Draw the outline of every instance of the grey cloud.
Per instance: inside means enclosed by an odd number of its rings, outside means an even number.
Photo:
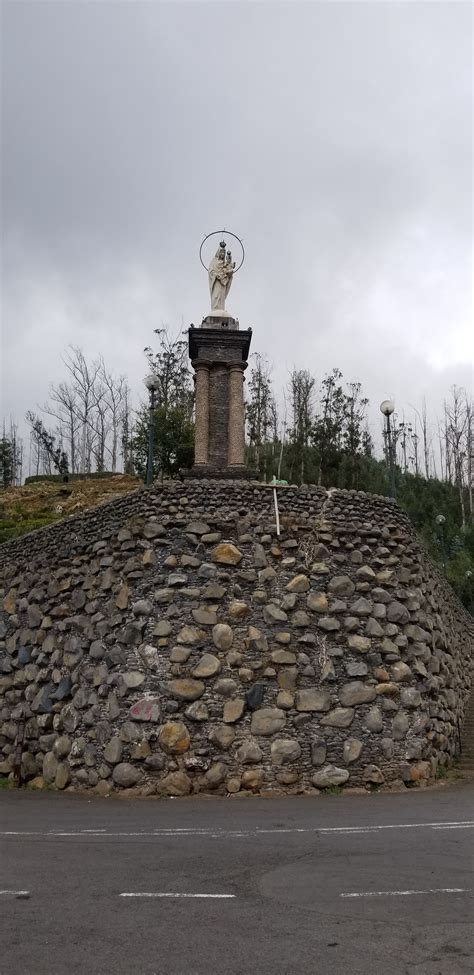
[[[144,366],[140,355],[154,328],[167,321],[175,331],[207,312],[206,280],[196,255],[202,235],[224,224],[244,236],[248,258],[230,293],[229,305],[244,327],[254,327],[254,348],[270,356],[280,385],[292,364],[310,367],[319,377],[337,364],[350,379],[359,379],[375,404],[389,391],[401,405],[429,394],[432,409],[438,409],[449,382],[469,383],[471,296],[471,7],[463,3],[4,3],[3,58],[3,286],[4,410],[21,416],[32,403],[44,401],[49,383],[60,378],[62,350],[73,340],[92,355],[100,352],[138,386]]]

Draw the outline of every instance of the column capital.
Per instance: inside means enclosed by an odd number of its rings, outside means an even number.
[[[201,369],[209,371],[212,365],[211,360],[193,359],[195,360],[191,360],[191,364],[194,370],[196,371]]]

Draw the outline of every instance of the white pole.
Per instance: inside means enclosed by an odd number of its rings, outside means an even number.
[[[276,523],[276,528],[277,536],[280,536],[280,526],[279,513],[277,497],[277,492],[276,487],[273,487],[274,505],[275,509]]]

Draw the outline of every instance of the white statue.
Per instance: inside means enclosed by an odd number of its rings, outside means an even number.
[[[211,307],[212,311],[225,311],[225,300],[229,292],[232,282],[235,267],[230,250],[226,251],[226,245],[225,241],[221,241],[215,255],[210,264],[208,269],[210,294],[211,298]]]

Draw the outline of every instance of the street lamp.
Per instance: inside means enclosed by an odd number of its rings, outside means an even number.
[[[384,400],[380,405],[380,409],[385,419],[384,432],[384,436],[386,439],[389,470],[389,497],[396,499],[395,468],[394,445],[392,430],[392,424],[390,418],[394,411],[395,407],[392,400]]]
[[[443,569],[446,569],[446,550],[445,535],[444,526],[446,522],[446,517],[442,514],[438,514],[435,519],[437,526],[439,526],[440,534],[440,540],[442,556],[442,561]]]
[[[159,387],[159,382],[158,377],[154,374],[150,374],[143,380],[149,392],[149,415],[148,438],[148,445],[147,460],[145,482],[147,486],[151,485],[153,480],[153,463],[154,441],[154,422],[155,396],[156,392]]]

